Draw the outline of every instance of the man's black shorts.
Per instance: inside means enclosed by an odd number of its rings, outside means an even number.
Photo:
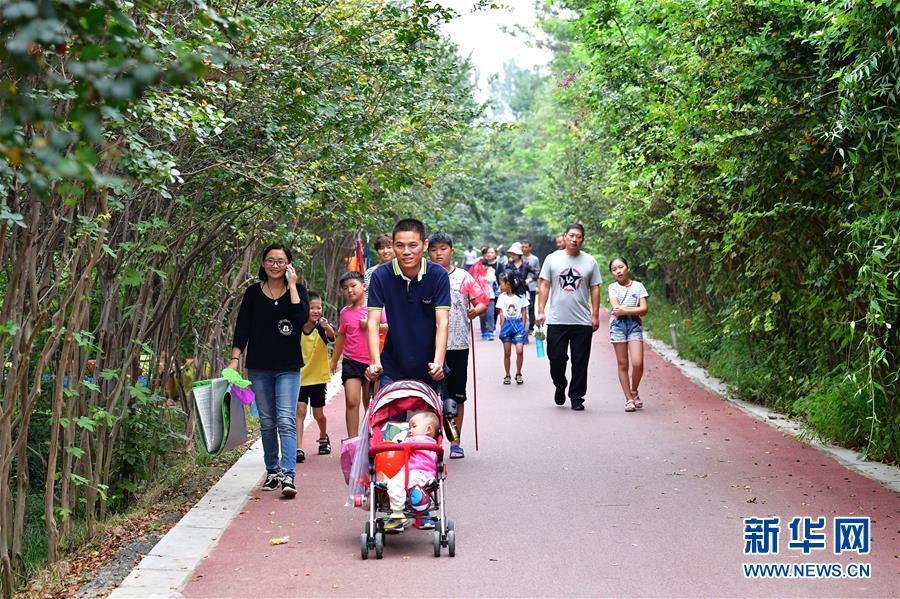
[[[324,408],[326,401],[326,389],[327,385],[323,383],[324,384],[318,384],[305,386],[301,386],[298,398],[298,403],[310,404],[313,408]]]
[[[342,382],[345,382],[350,379],[358,379],[365,380],[365,372],[369,365],[367,364],[353,360],[343,359],[342,362]]]
[[[461,350],[446,350],[445,363],[449,370],[445,378],[445,388],[447,396],[454,399],[459,403],[464,403],[467,398],[466,393],[467,381],[468,359],[469,349],[463,349]]]

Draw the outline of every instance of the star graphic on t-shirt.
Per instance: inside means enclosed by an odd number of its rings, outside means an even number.
[[[560,286],[562,290],[569,291],[576,291],[580,286],[582,277],[576,269],[569,268],[562,271],[560,275]]]

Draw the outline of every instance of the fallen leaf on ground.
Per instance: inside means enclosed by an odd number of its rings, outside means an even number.
[[[286,544],[289,542],[289,538],[290,537],[287,536],[283,537],[277,537],[271,538],[269,542],[271,546],[272,545],[277,545]]]

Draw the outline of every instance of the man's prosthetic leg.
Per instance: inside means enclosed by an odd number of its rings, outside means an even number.
[[[446,397],[443,401],[443,408],[444,426],[446,434],[452,444],[458,444],[460,439],[459,432],[456,423],[456,417],[458,413],[458,403],[453,397]]]

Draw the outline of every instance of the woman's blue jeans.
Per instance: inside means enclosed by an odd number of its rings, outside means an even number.
[[[482,336],[489,335],[487,334],[493,335],[495,327],[495,309],[496,299],[491,299],[488,304],[486,312],[480,317],[480,325]]]
[[[297,430],[296,413],[300,384],[300,372],[294,371],[248,370],[248,377],[251,382],[259,414],[261,435],[264,454],[264,461],[267,472],[274,473],[281,471],[288,476],[295,477],[295,471],[297,440]],[[279,440],[281,451],[281,458],[279,466]]]

